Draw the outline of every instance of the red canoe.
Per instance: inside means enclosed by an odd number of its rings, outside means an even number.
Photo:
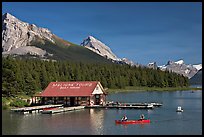
[[[115,123],[118,124],[139,124],[150,123],[150,119],[146,119],[140,120],[141,119],[137,120],[126,120],[128,121],[115,120]]]

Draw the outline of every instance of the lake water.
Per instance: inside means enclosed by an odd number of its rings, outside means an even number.
[[[2,110],[2,134],[5,135],[202,135],[202,91],[172,91],[168,92],[150,91],[144,91],[140,92],[129,92],[117,93],[111,94],[107,96],[107,100],[111,101],[128,102],[159,102],[163,104],[163,106],[152,109],[86,109],[69,112],[61,113],[52,115],[48,114],[29,114],[25,115],[13,113],[11,113],[8,111]],[[146,118],[150,118],[152,122],[148,124],[116,125],[114,120],[121,118],[125,113],[129,119],[138,119],[140,114],[144,114]],[[184,110],[184,112],[176,112],[177,106],[181,106]]]

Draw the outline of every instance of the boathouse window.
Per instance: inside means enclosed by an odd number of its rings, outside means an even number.
[[[87,101],[87,97],[81,97],[81,99],[79,103],[81,105],[86,105]]]
[[[81,97],[82,102],[83,101],[86,101],[87,98],[85,97]]]
[[[62,103],[62,105],[64,101],[64,97],[60,97],[57,99],[57,103]]]
[[[99,95],[96,95],[96,98],[99,98]]]
[[[47,97],[47,100],[52,100],[52,97]]]

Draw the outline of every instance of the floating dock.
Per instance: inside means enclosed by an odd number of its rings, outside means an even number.
[[[87,108],[103,108],[107,109],[108,108],[125,109],[153,109],[155,107],[159,107],[163,105],[160,103],[153,102],[149,103],[124,103],[116,102],[110,101],[112,102],[106,102],[106,104],[105,105],[101,105],[85,106],[77,106],[63,107],[63,104],[53,105],[44,105],[40,106],[26,107],[21,108],[11,109],[12,112],[17,112],[25,114],[34,113],[51,114],[64,112],[69,111],[77,110]]]
[[[63,105],[64,104],[59,104],[57,105],[47,105],[37,106],[27,107],[19,108],[11,109],[11,112],[17,112],[25,114],[32,113],[37,113],[41,112],[45,109],[58,108],[62,107]]]
[[[155,107],[159,107],[163,105],[160,103],[154,103],[156,102],[148,103],[123,103],[115,102],[117,103],[111,102],[107,102],[106,105],[103,106],[99,105],[87,106],[84,108],[111,108],[126,109],[153,109]]]
[[[78,110],[83,109],[86,107],[84,106],[76,106],[74,107],[70,107],[60,108],[56,108],[48,110],[45,110],[40,113],[44,114],[51,114],[64,112],[69,111]]]
[[[84,108],[111,108],[124,109],[152,109],[155,107],[151,106],[102,106],[98,105],[95,105],[91,106],[87,106]]]

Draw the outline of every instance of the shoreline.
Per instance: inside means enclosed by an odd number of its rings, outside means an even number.
[[[163,88],[153,87],[138,87],[128,86],[130,87],[126,87],[122,89],[105,89],[105,90],[107,94],[111,94],[123,92],[137,92],[150,91],[148,92],[155,91],[163,92],[168,91],[190,91],[194,92],[202,90],[202,87],[167,87]],[[12,108],[19,108],[17,107],[12,106],[9,104],[15,100],[16,99],[7,97],[2,97],[3,98],[1,99],[5,101],[2,101],[2,109],[6,110]],[[27,98],[27,95],[26,97],[24,96],[20,96],[23,98]]]
[[[168,91],[188,91],[192,90],[193,91],[202,90],[202,87],[196,87],[198,88],[194,87],[167,87],[163,88],[153,87],[126,87],[122,89],[107,89],[106,91],[107,93],[111,93],[126,92],[131,92],[146,91],[159,91],[163,92]]]

